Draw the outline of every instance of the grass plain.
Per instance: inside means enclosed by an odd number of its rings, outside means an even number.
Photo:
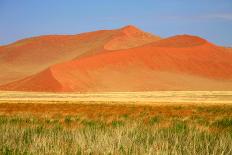
[[[38,93],[5,92],[0,92],[0,154],[203,154],[232,154],[232,92],[171,92],[121,93],[74,94]]]

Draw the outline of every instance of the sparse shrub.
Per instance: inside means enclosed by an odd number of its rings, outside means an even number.
[[[6,116],[0,116],[0,125],[3,124],[7,123],[8,120]]]
[[[50,124],[52,122],[51,119],[47,118],[45,119],[45,123]]]
[[[209,126],[208,125],[210,124],[209,120],[206,119],[202,117],[197,117],[199,118],[195,118],[197,123],[201,125]]]
[[[72,122],[72,117],[70,116],[66,116],[64,120],[64,122],[68,124]]]
[[[119,121],[115,120],[111,122],[111,125],[114,127],[119,127],[124,125],[124,122],[123,121]]]
[[[178,133],[182,133],[186,131],[187,131],[188,127],[186,123],[182,121],[176,121],[178,122],[174,122],[172,128],[170,129],[174,132]]]
[[[35,133],[39,135],[40,134],[42,134],[44,130],[44,127],[42,126],[37,126],[34,131]]]
[[[123,113],[122,118],[127,119],[129,118],[129,115],[128,114],[124,114]]]
[[[53,126],[53,131],[55,132],[59,132],[63,131],[63,126],[60,124],[55,124],[54,128]]]
[[[213,123],[214,126],[221,128],[232,128],[232,119],[230,118],[225,118],[218,120]]]
[[[81,123],[86,127],[95,128],[104,128],[106,126],[105,123],[104,123],[100,121],[88,120],[85,119],[84,121],[83,119]]]
[[[19,117],[14,117],[9,120],[11,124],[12,123],[23,123],[23,119]]]
[[[80,117],[79,116],[75,116],[74,120],[76,121],[80,121]]]
[[[149,124],[152,125],[153,125],[160,122],[161,118],[159,116],[155,116],[151,118],[150,117]]]

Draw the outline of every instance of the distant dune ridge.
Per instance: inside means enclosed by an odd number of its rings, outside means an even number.
[[[0,90],[28,91],[55,92],[89,92],[112,91],[144,91],[167,90],[232,90],[232,53],[230,48],[226,48],[215,45],[197,36],[185,35],[179,35],[163,39],[157,36],[144,32],[133,26],[128,26],[114,30],[104,30],[74,35],[55,35],[35,37],[23,40],[4,46],[0,47],[0,67],[1,71],[0,78]]]

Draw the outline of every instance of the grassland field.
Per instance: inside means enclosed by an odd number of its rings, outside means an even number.
[[[180,92],[176,91],[172,92],[161,92],[142,92],[134,93],[130,92],[124,93],[119,92],[111,93],[91,93],[87,94],[75,93],[37,93],[15,92],[0,92],[0,154],[118,154],[168,154],[198,154],[203,155],[210,154],[232,154],[232,92]]]

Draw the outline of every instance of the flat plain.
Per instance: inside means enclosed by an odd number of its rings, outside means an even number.
[[[0,154],[232,154],[232,91],[160,91],[158,92],[130,92],[124,93],[120,92],[108,93],[37,93],[15,92],[0,92]]]

